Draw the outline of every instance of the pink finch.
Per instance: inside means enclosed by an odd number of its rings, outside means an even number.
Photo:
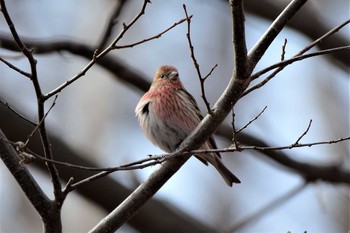
[[[137,105],[135,111],[142,129],[145,134],[150,141],[161,149],[169,153],[174,152],[181,143],[196,127],[202,119],[200,111],[195,100],[185,89],[180,81],[178,72],[176,68],[172,66],[162,66],[157,69],[151,86],[148,92],[146,92]],[[221,161],[219,153],[196,154],[197,158],[207,165],[212,164],[218,171],[228,185],[232,187],[232,183],[240,183],[240,180],[227,169]],[[217,148],[213,138],[211,138],[203,144],[199,149],[204,149]]]

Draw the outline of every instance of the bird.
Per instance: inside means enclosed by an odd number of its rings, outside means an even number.
[[[148,139],[155,145],[167,153],[175,152],[178,147],[182,142],[198,125],[203,118],[194,97],[186,91],[179,77],[178,71],[174,66],[166,65],[162,65],[156,71],[151,85],[148,91],[140,99],[135,109],[135,114],[138,119],[141,129]],[[206,165],[211,164],[215,167],[226,183],[230,186],[234,183],[241,183],[241,181],[222,163],[220,153],[202,153],[194,155]],[[199,149],[217,149],[216,145],[214,140],[211,136]]]

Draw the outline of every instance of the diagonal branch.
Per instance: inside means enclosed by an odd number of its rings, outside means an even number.
[[[32,48],[36,54],[46,54],[50,53],[66,51],[70,53],[90,60],[94,53],[95,49],[88,45],[82,43],[71,41],[47,41],[32,39],[27,38],[23,40],[28,46]],[[134,88],[143,92],[147,91],[150,85],[150,83],[141,75],[130,68],[119,59],[112,56],[108,55],[95,62],[115,75],[113,77],[118,80],[130,85]],[[18,51],[17,46],[9,36],[0,33],[0,41],[2,46],[7,49],[14,51]]]
[[[283,11],[274,21],[268,29],[261,37],[259,40],[249,52],[248,56],[249,58],[250,63],[252,67],[251,68],[253,69],[264,54],[273,41],[277,36],[279,33],[286,25],[289,21],[298,11],[306,2],[308,0],[293,0]]]
[[[93,56],[89,63],[76,75],[69,80],[64,83],[44,96],[45,99],[48,99],[62,91],[63,89],[69,85],[85,75],[88,70],[100,59],[110,52],[116,44],[118,42],[122,39],[125,34],[140,18],[145,12],[146,7],[149,2],[149,0],[144,0],[143,4],[140,11],[134,18],[131,22],[127,24],[123,23],[123,29],[119,34],[111,43],[106,49],[99,53],[98,53],[97,49],[93,54]]]
[[[265,68],[258,72],[252,75],[252,80],[257,78],[265,73],[266,73],[272,70],[276,69],[272,74],[268,75],[265,79],[246,90],[242,95],[242,97],[257,89],[261,88],[263,86],[273,78],[281,71],[287,66],[297,61],[300,61],[308,58],[315,57],[322,55],[336,53],[344,53],[350,50],[350,45],[346,45],[348,46],[343,46],[335,48],[327,49],[307,54],[295,56],[289,59],[276,63],[275,64]]]
[[[28,78],[32,77],[31,76],[31,74],[24,71],[18,68],[9,62],[8,62],[4,59],[0,57],[0,61],[7,65],[10,68],[14,70],[24,76]]]

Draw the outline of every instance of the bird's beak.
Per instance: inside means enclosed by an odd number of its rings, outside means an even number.
[[[174,71],[172,71],[168,76],[170,80],[176,80],[178,76],[178,72]]]

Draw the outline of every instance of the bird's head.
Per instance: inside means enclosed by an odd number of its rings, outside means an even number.
[[[151,87],[152,90],[157,89],[164,87],[184,88],[183,87],[181,81],[180,81],[178,72],[176,68],[172,66],[166,65],[162,66],[160,66],[157,70],[154,77]]]

